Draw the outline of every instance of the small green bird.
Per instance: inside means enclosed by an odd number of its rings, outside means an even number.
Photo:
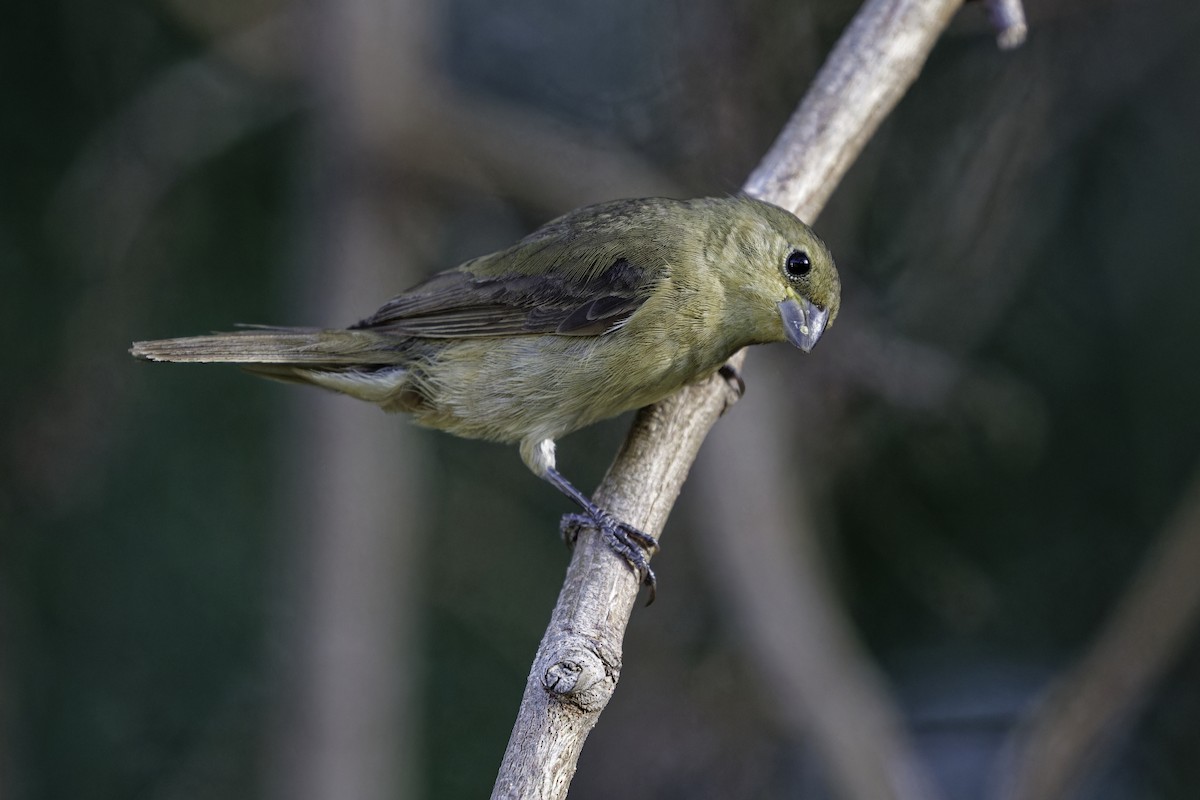
[[[412,416],[416,423],[466,437],[518,444],[524,464],[578,504],[585,514],[564,517],[564,531],[580,524],[593,525],[654,592],[654,577],[646,557],[658,547],[655,539],[596,506],[555,469],[555,440],[588,424],[659,401],[680,387],[715,372],[735,352],[746,345],[787,340],[807,353],[838,315],[841,282],[827,247],[801,220],[777,206],[740,196],[682,201],[658,198],[613,201],[582,208],[548,223],[513,246],[437,274],[387,302],[371,316],[345,330],[256,327],[229,333],[134,343],[131,354],[152,361],[238,363],[258,375],[321,386]]]

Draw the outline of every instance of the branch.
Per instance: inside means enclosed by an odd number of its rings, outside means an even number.
[[[869,0],[840,39],[797,111],[743,188],[747,193],[793,210],[801,219],[812,222],[876,129],[915,80],[933,46],[960,3],[953,0]]]
[[[1200,620],[1200,583],[1195,572],[1200,560],[1200,472],[1195,472],[1173,516],[1104,629],[1080,663],[1061,678],[1005,749],[1011,755],[1002,762],[1001,798],[1008,800],[1045,800],[1068,797],[1092,767],[1105,763],[1105,748],[1142,703],[1172,663]]]
[[[997,33],[997,43],[1000,48],[1006,50],[1018,47],[1025,41],[1028,31],[1023,6],[1021,0],[985,0],[990,21]]]
[[[578,541],[559,599],[530,671],[523,699],[493,793],[492,798],[561,798],[566,795],[583,743],[614,691],[621,669],[622,639],[639,587],[632,571],[595,536],[584,532]],[[878,126],[916,78],[931,49],[959,5],[961,0],[868,0],[840,39],[802,103],[743,190],[792,210],[811,222]],[[734,398],[725,381],[715,377],[684,388],[663,402],[639,412],[630,434],[593,499],[622,519],[658,536],[706,433]],[[733,362],[740,366],[745,352],[734,355]]]

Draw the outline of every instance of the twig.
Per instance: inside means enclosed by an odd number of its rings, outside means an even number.
[[[1024,43],[1028,33],[1024,10],[1021,0],[985,0],[990,21],[997,32],[997,45],[1004,50],[1014,49]]]
[[[584,742],[612,694],[620,674],[622,639],[639,587],[629,568],[590,534],[580,537],[548,629],[539,646],[492,798],[564,798]],[[959,0],[870,0],[859,12],[818,74],[810,91],[744,189],[751,194],[796,211],[802,218],[813,219],[878,125],[914,81],[933,46],[959,5]],[[688,387],[638,415],[628,438],[596,494],[596,501],[641,529],[658,535],[706,433],[732,399],[726,381],[716,378]],[[739,365],[745,353],[733,357]]]
[[[1169,523],[1106,626],[1089,651],[1074,669],[1062,676],[1006,750],[1009,755],[1000,766],[1005,777],[999,797],[1009,800],[1048,800],[1072,796],[1072,791],[1092,768],[1104,761],[1103,754],[1122,724],[1137,711],[1200,621],[1200,582],[1195,573],[1200,560],[1200,472],[1195,473]]]

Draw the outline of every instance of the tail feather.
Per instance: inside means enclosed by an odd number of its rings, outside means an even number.
[[[264,364],[289,364],[317,366],[389,365],[403,363],[405,348],[405,338],[378,332],[358,330],[331,330],[288,328],[252,328],[246,330],[202,336],[135,342],[130,350],[132,355],[143,360],[166,362]]]

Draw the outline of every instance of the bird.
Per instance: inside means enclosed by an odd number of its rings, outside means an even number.
[[[682,200],[649,198],[615,200],[587,206],[553,219],[510,247],[439,272],[387,301],[371,315],[344,329],[245,326],[233,332],[132,343],[131,355],[147,361],[233,363],[268,378],[318,386],[409,415],[415,423],[463,437],[515,444],[526,467],[577,504],[582,513],[563,516],[563,534],[591,526],[629,564],[653,600],[657,582],[647,560],[658,548],[657,540],[595,504],[556,469],[556,441],[597,421],[657,402],[683,386],[722,371],[744,391],[741,375],[722,367],[731,355],[747,345],[786,341],[808,353],[834,321],[840,308],[841,282],[830,250],[811,228],[786,209],[747,195]]]

